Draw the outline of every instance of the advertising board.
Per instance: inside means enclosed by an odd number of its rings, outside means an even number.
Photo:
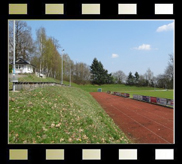
[[[171,99],[167,99],[167,105],[172,106],[173,106],[173,100]]]
[[[142,96],[142,100],[146,102],[149,102],[149,96]]]
[[[125,97],[130,97],[130,94],[126,93],[125,92]]]
[[[143,97],[142,95],[138,95],[138,100],[142,101]]]
[[[167,103],[167,99],[163,98],[157,98],[157,104],[164,105],[168,104]]]
[[[138,99],[138,95],[133,94],[133,99],[137,99],[136,100]]]
[[[155,97],[150,97],[150,102],[153,103],[157,103],[157,98]]]

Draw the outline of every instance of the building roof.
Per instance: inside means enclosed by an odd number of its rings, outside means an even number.
[[[21,58],[18,58],[15,62],[15,64],[31,64],[25,60]]]
[[[34,65],[30,64],[31,63],[21,58],[18,58],[15,62],[15,64],[22,64],[27,65],[31,65],[35,67]],[[10,63],[12,66],[13,63],[14,62]]]

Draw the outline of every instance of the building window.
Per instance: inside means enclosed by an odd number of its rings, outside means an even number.
[[[23,69],[25,67],[22,65],[16,65],[16,69]]]

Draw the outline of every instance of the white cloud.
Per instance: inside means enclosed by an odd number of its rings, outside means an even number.
[[[172,22],[172,23],[158,27],[156,31],[159,32],[165,31],[169,31],[174,29],[174,22]]]
[[[116,58],[120,56],[117,54],[112,54],[112,58]]]
[[[138,47],[133,48],[135,49],[140,50],[151,50],[151,45],[147,44],[143,44]]]

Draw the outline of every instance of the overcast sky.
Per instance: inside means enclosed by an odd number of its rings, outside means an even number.
[[[31,20],[26,22],[32,29],[32,33],[34,40],[36,37],[36,30],[41,27],[45,27],[47,36],[51,36],[57,39],[61,46],[74,62],[83,62],[89,65],[91,65],[94,58],[96,57],[103,64],[105,69],[107,69],[109,73],[114,72],[121,70],[127,75],[128,75],[130,71],[134,74],[137,70],[139,74],[144,74],[149,67],[155,76],[164,72],[169,60],[169,54],[174,54],[174,20],[48,20],[44,21],[38,20]],[[61,47],[59,51],[61,54]]]

